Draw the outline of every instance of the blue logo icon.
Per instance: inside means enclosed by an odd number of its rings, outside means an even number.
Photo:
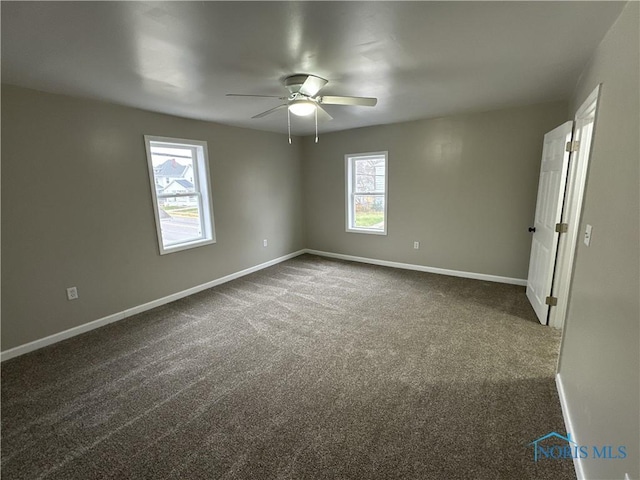
[[[534,447],[534,462],[546,459],[556,460],[567,459],[582,459],[587,458],[616,460],[627,458],[626,445],[621,445],[616,446],[610,445],[580,445],[572,439],[570,434],[563,435],[557,432],[553,431],[536,439],[527,445]]]

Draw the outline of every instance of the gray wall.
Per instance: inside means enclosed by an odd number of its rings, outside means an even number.
[[[627,471],[632,478],[639,479],[640,367],[639,248],[640,244],[639,221],[640,216],[639,181],[640,84],[639,73],[639,3],[630,2],[592,57],[579,82],[572,104],[572,115],[598,83],[602,83],[580,230],[590,223],[593,227],[593,236],[589,248],[579,241],[559,368],[577,440],[582,444],[626,445],[629,456],[626,460],[585,460],[586,479],[622,479]]]
[[[136,306],[295,251],[305,247],[302,206],[300,144],[288,145],[286,136],[195,121],[102,103],[2,86],[2,350],[7,349]],[[203,140],[208,141],[217,244],[159,256],[144,145],[143,134]],[[78,286],[79,300],[66,301],[65,287]],[[269,239],[269,247],[262,248],[263,237]]]
[[[542,148],[543,134],[567,120],[567,104],[563,102],[550,103],[496,111],[358,129],[322,135],[317,145],[310,136],[303,139],[304,173],[308,247],[312,249],[426,266],[523,279],[527,276],[531,237],[527,230],[533,219]],[[345,179],[344,154],[388,150],[388,236],[345,233]],[[413,241],[420,241],[420,250],[413,250]]]

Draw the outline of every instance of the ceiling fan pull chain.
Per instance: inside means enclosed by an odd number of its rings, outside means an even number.
[[[291,129],[290,114],[289,109],[287,109],[287,113],[288,129],[288,139],[290,145],[292,143],[291,136]]]
[[[318,109],[316,108],[314,109],[315,113],[315,143],[318,143]]]

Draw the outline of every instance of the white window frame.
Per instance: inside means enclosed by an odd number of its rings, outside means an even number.
[[[388,212],[388,151],[373,152],[352,154],[345,154],[345,176],[346,210],[346,232],[359,233],[379,235],[387,235],[388,221],[387,210]],[[373,157],[377,158],[384,157],[385,165],[385,186],[384,192],[373,191],[373,192],[355,192],[355,172],[354,165],[357,160],[365,160]],[[354,223],[355,205],[355,195],[384,196],[384,226],[383,230],[373,229],[365,227],[356,227]]]
[[[159,249],[161,255],[198,247],[205,245],[216,243],[213,207],[210,184],[208,150],[206,141],[174,138],[148,135],[144,135],[145,144],[153,206]],[[177,197],[184,196],[191,197],[196,196],[199,201],[201,229],[201,237],[197,239],[175,243],[165,246],[163,242],[158,201],[162,197],[157,194],[151,151],[152,143],[163,147],[190,148],[193,154],[192,166],[194,174],[194,186],[195,192],[166,194],[170,197]]]

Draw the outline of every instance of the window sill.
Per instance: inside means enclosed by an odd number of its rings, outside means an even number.
[[[377,230],[362,228],[347,228],[346,231],[348,233],[359,233],[377,235],[381,235],[386,236],[387,234],[386,230]]]
[[[160,255],[163,255],[185,250],[196,248],[202,246],[216,243],[215,239],[204,239],[198,240],[192,242],[179,244],[174,246],[162,247],[160,249]]]

